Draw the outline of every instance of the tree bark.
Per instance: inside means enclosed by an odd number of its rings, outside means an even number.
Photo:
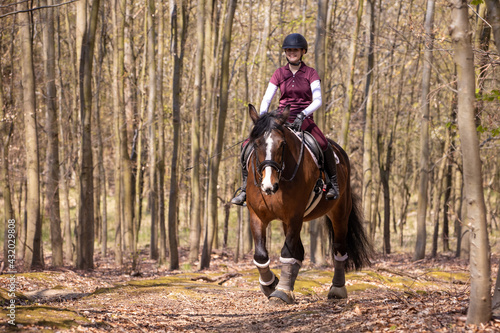
[[[475,124],[475,114],[474,110],[475,94],[474,58],[471,41],[467,1],[463,0],[452,0],[452,5],[450,33],[454,50],[454,57],[457,68],[458,106],[458,124],[462,149],[464,177],[464,192],[467,211],[466,224],[470,225],[471,238],[470,261],[471,283],[470,303],[467,315],[467,324],[476,324],[487,323],[491,317],[491,292],[490,269],[490,257],[484,196],[482,181],[481,162],[479,148],[479,141]]]
[[[23,98],[25,134],[26,163],[27,179],[27,200],[26,204],[27,218],[26,243],[26,249],[24,259],[24,265],[26,270],[44,266],[42,251],[41,231],[42,223],[40,215],[40,194],[39,171],[39,153],[35,89],[35,80],[33,62],[33,58],[32,37],[31,33],[32,23],[28,12],[18,13],[20,27],[21,51],[23,55],[21,59]],[[19,11],[28,10],[29,3],[18,3],[17,7]]]
[[[197,48],[195,62],[194,97],[194,109],[193,116],[191,120],[191,162],[192,166],[191,171],[191,217],[189,261],[194,262],[198,259],[201,234],[201,198],[200,171],[200,129],[202,97],[203,60],[205,49],[205,33],[204,29],[205,19],[205,0],[199,0],[197,7],[197,28],[196,32],[197,40]]]
[[[166,153],[165,148],[165,125],[164,123],[165,119],[163,91],[164,61],[164,41],[165,37],[164,30],[164,6],[161,0],[158,4],[158,39],[157,86],[157,97],[160,107],[158,111],[158,160],[157,164],[158,180],[158,204],[159,240],[159,255],[160,265],[162,265],[166,262],[167,254],[167,238],[165,222],[165,192],[164,188],[165,178],[165,157]]]
[[[14,240],[18,242],[18,234],[19,222],[15,218],[12,202],[10,177],[9,172],[9,151],[13,130],[12,116],[9,111],[8,106],[11,104],[9,100],[8,105],[4,95],[3,84],[0,84],[0,143],[1,155],[0,155],[2,163],[0,166],[0,176],[2,181],[4,230],[4,236],[3,257],[7,267],[8,260],[12,258],[15,259],[15,250],[9,254],[9,229],[14,229]],[[9,223],[14,221],[14,228],[9,228]],[[0,61],[0,73],[2,73],[2,65]],[[1,48],[1,39],[0,41],[0,50]],[[8,255],[14,255],[12,257]]]
[[[147,23],[148,30],[147,41],[149,88],[147,112],[148,114],[149,140],[149,193],[151,216],[150,252],[150,258],[156,260],[159,258],[158,240],[158,194],[156,190],[157,147],[156,140],[157,131],[156,112],[156,104],[157,88],[155,48],[156,48],[156,35],[154,23],[155,11],[154,1],[148,0]]]
[[[366,225],[367,231],[371,223],[370,223],[372,200],[372,178],[373,134],[373,84],[372,80],[375,54],[374,53],[375,25],[375,15],[374,0],[368,0],[367,5],[367,61],[366,70],[365,93],[364,123],[363,140],[363,183],[362,192],[363,212],[366,219]]]
[[[175,0],[171,0],[170,4],[171,32],[172,39],[171,50],[174,60],[172,101],[173,121],[173,147],[171,163],[170,195],[169,202],[168,227],[168,237],[170,249],[170,269],[179,269],[179,260],[177,236],[177,219],[178,185],[178,161],[180,141],[180,97],[181,83],[180,79],[182,71],[183,49],[182,41],[184,37],[187,22],[185,22],[186,16],[186,9],[183,1],[180,5],[180,10],[181,18],[178,17],[177,4]],[[179,30],[179,20],[182,25]],[[179,47],[179,41],[181,41],[181,45]]]
[[[93,193],[93,163],[91,133],[92,99],[92,72],[95,38],[100,0],[94,0],[92,3],[91,15],[83,37],[80,66],[80,105],[82,134],[81,137],[81,156],[80,198],[78,231],[77,254],[77,269],[93,269],[94,239],[94,216]]]
[[[424,41],[425,45],[422,84],[421,108],[422,112],[420,146],[420,179],[418,196],[417,219],[417,236],[413,261],[425,258],[426,236],[426,217],[428,201],[428,187],[430,150],[429,117],[429,98],[432,58],[434,33],[433,32],[434,12],[435,0],[428,0],[425,21],[425,31],[427,40]]]
[[[499,52],[500,54],[500,0],[485,0],[487,6],[488,16],[488,20],[492,28],[494,38],[498,54]]]
[[[52,252],[52,266],[63,266],[63,244],[61,234],[61,223],[59,203],[59,168],[58,127],[56,97],[55,72],[54,22],[54,10],[48,7],[44,12],[44,26],[43,30],[44,54],[44,71],[46,82],[45,101],[46,99],[46,116],[45,131],[47,135],[46,170],[46,206],[45,208],[50,220],[50,229]],[[53,0],[43,0],[40,5],[53,5]]]

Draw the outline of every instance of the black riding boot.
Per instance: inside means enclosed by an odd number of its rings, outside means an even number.
[[[337,174],[336,161],[332,146],[329,144],[327,149],[328,150],[324,151],[325,165],[326,172],[328,177],[327,178],[328,189],[325,195],[327,200],[336,200],[339,196],[339,188],[337,178]]]
[[[239,205],[244,205],[244,204],[246,200],[246,189],[248,172],[246,168],[246,166],[242,166],[242,185],[235,193],[235,195],[231,201],[232,204]]]
[[[252,150],[252,144],[248,143],[242,147],[241,155],[240,156],[240,160],[242,168],[242,186],[236,191],[232,200],[231,201],[232,204],[239,205],[243,206],[246,200],[246,189],[248,172],[247,167],[247,160]]]

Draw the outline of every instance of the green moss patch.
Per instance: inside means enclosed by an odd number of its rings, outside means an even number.
[[[56,328],[60,329],[83,325],[88,325],[92,323],[84,317],[73,311],[69,310],[43,306],[20,306],[16,308],[16,316],[15,321],[16,325],[20,324],[25,326],[30,325],[37,325],[45,327]],[[3,309],[1,311],[3,317],[5,318],[7,314],[7,310]]]

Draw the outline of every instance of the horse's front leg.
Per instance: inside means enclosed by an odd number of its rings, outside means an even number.
[[[251,212],[250,215],[250,224],[255,246],[254,259],[254,264],[256,265],[259,272],[259,282],[261,290],[265,295],[267,297],[274,292],[275,288],[279,281],[279,280],[270,269],[270,260],[266,246],[266,232],[267,224],[265,224],[257,217],[255,213]]]
[[[285,234],[286,236],[285,243],[281,251],[280,263],[282,263],[280,279],[275,291],[268,297],[273,300],[280,300],[292,305],[295,301],[295,297],[293,292],[295,281],[298,275],[298,273],[304,259],[304,248],[300,238],[300,233],[303,221],[301,216],[297,218],[292,220],[288,224],[284,224]]]

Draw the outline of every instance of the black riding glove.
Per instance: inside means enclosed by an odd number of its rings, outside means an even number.
[[[301,113],[299,113],[294,121],[291,125],[290,127],[295,131],[300,131],[302,126],[302,124],[306,116],[302,111]]]

